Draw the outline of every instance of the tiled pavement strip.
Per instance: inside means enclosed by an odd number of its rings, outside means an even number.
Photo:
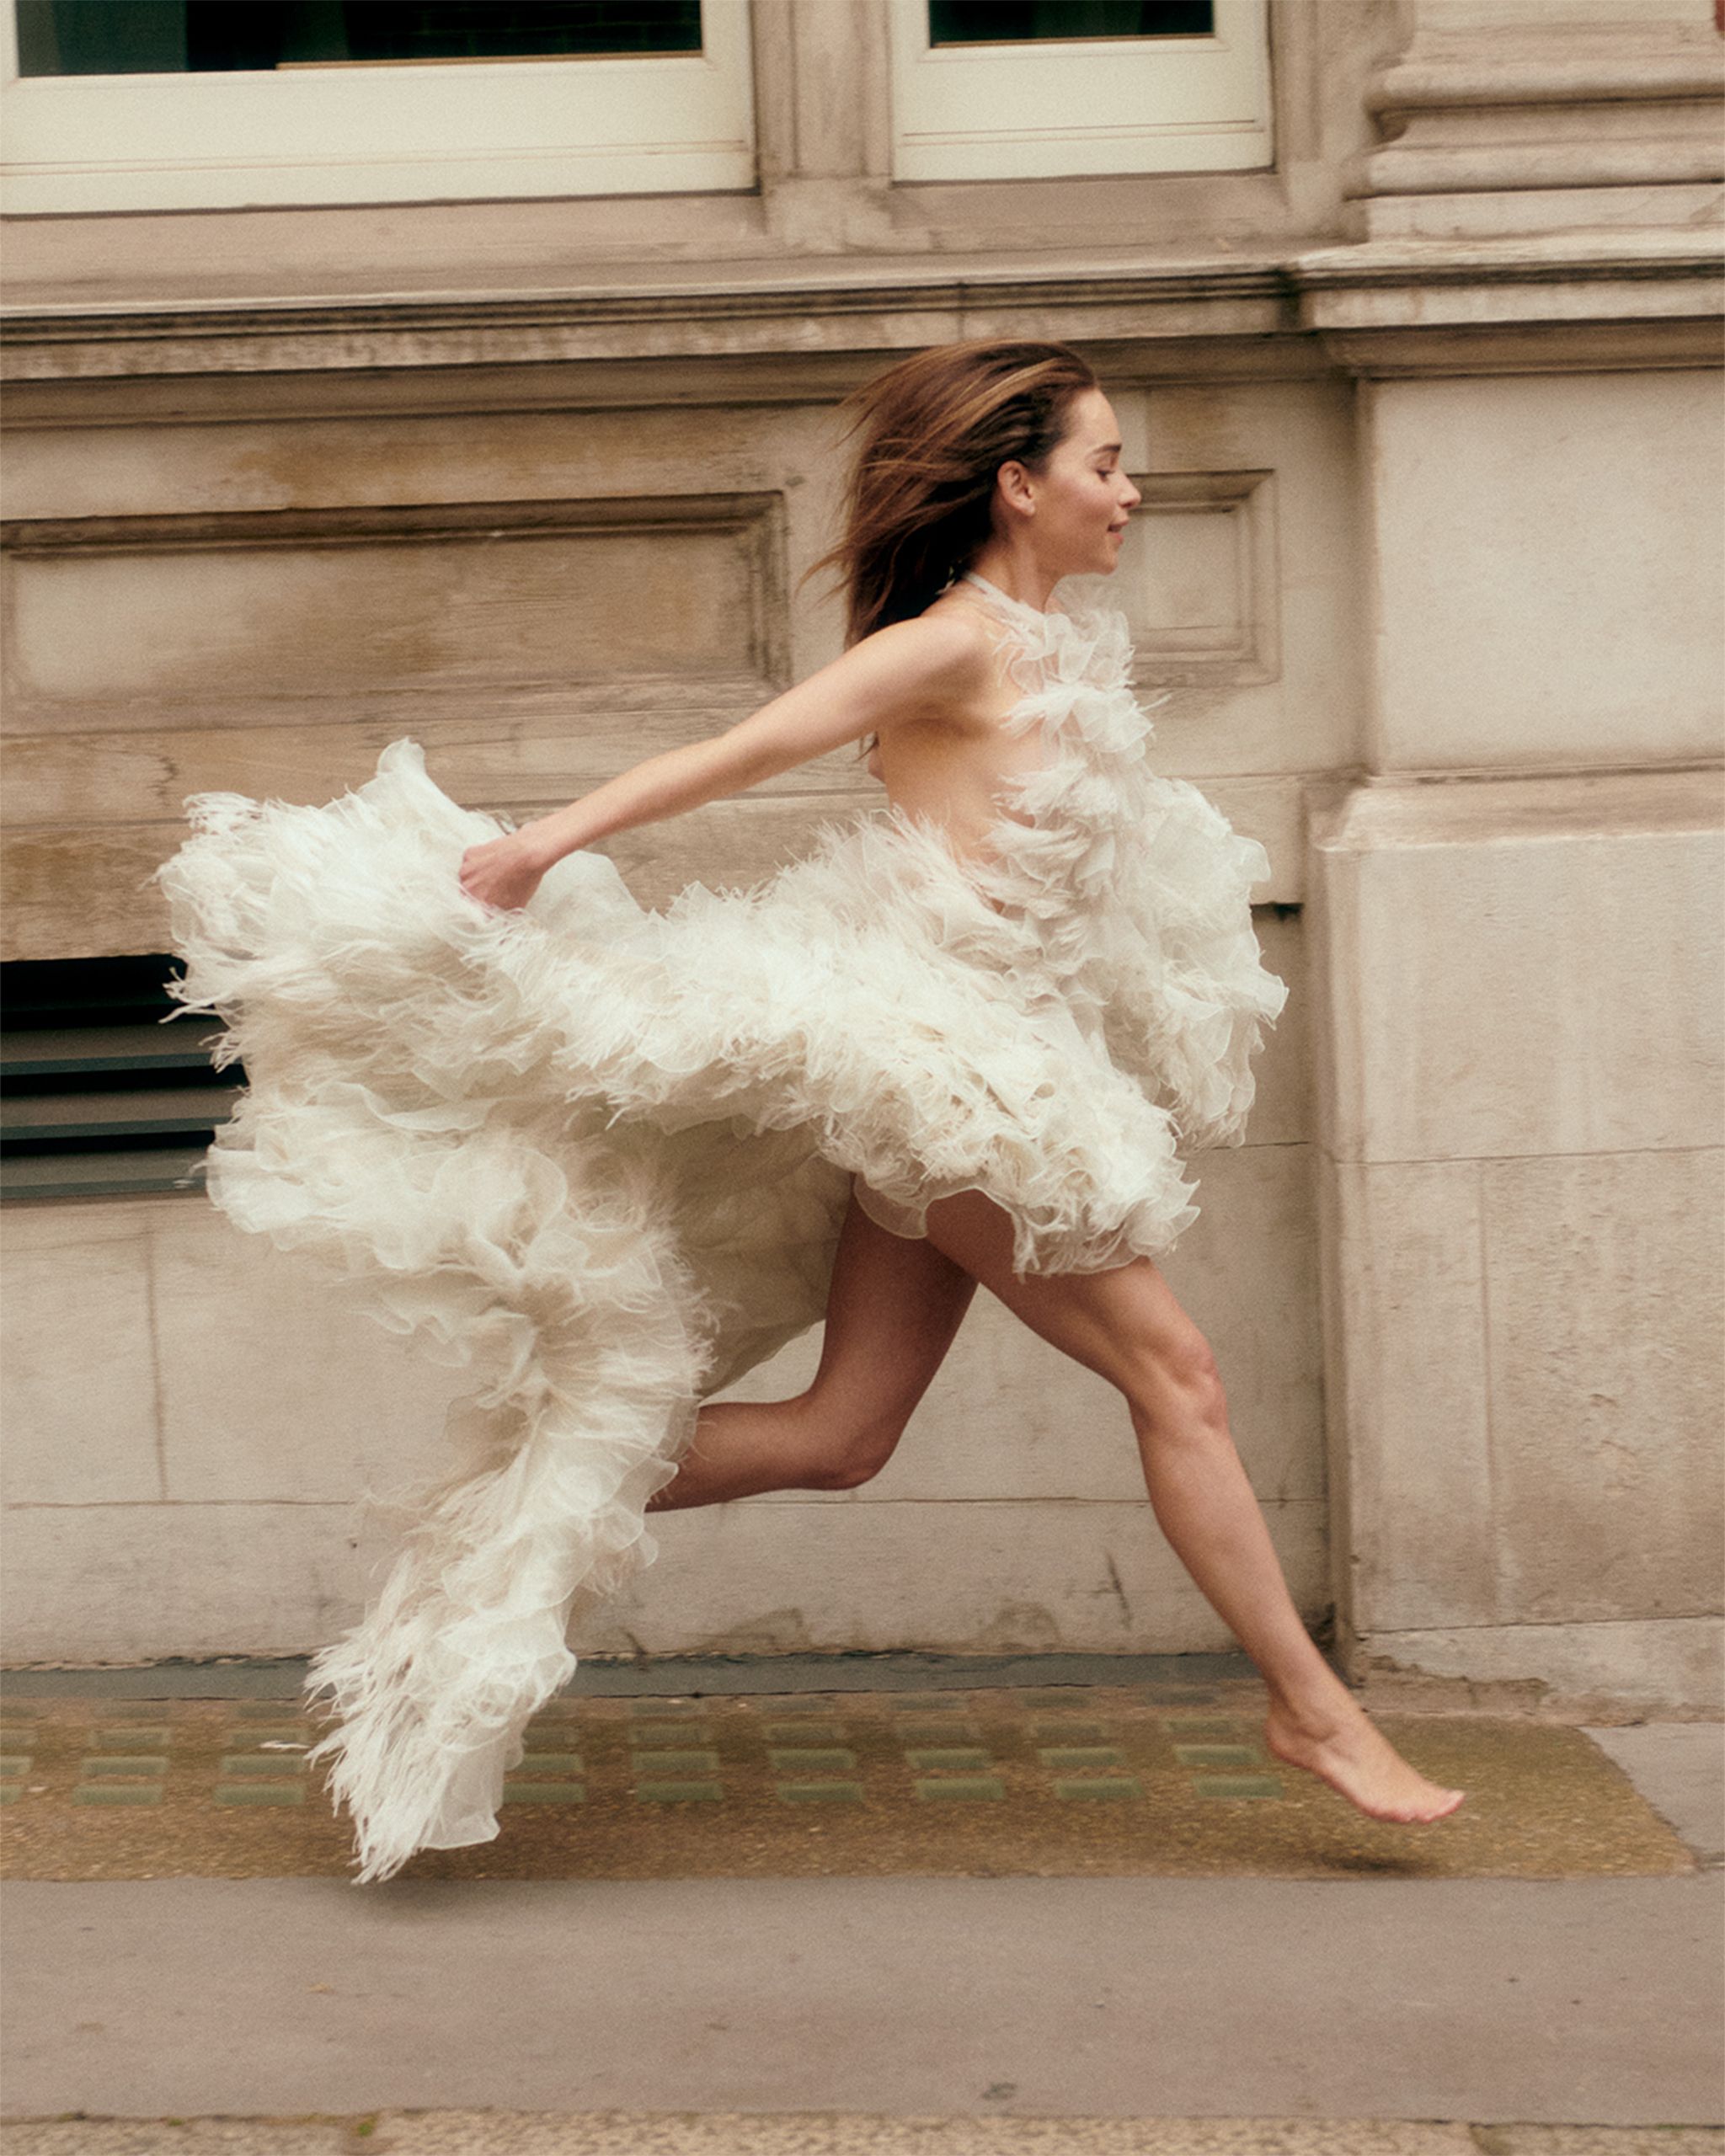
[[[1181,1689],[1136,1685],[555,1700],[528,1726],[525,1754],[507,1777],[499,1838],[471,1849],[424,1853],[408,1870],[410,1878],[511,1879],[888,1876],[1356,1876],[1362,1867],[1406,1878],[1643,1876],[1691,1870],[1692,1857],[1615,1764],[1579,1730],[1550,1721],[1474,1716],[1380,1717],[1384,1728],[1427,1773],[1471,1792],[1462,1811],[1419,1836],[1365,1820],[1312,1779],[1284,1769],[1262,1749],[1257,1684],[1237,1678]],[[67,1880],[343,1876],[351,1843],[305,1755],[319,1732],[291,1700],[121,1699],[88,1695],[0,1700],[0,1847],[10,1877]]]

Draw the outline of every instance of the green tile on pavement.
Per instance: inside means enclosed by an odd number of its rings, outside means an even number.
[[[73,1805],[131,1806],[147,1806],[160,1803],[163,1792],[159,1784],[117,1783],[79,1784],[71,1793]]]
[[[1178,1763],[1184,1767],[1214,1767],[1252,1766],[1262,1757],[1256,1747],[1249,1744],[1177,1744],[1174,1748]]]
[[[1137,1778],[1119,1775],[1096,1775],[1072,1779],[1057,1779],[1053,1785],[1055,1796],[1060,1800],[1118,1799],[1141,1799],[1145,1793],[1141,1782]]]
[[[632,1764],[635,1774],[652,1778],[712,1775],[721,1770],[718,1753],[709,1749],[672,1750],[650,1750],[643,1748],[633,1754]]]
[[[846,1733],[845,1726],[836,1721],[829,1724],[818,1723],[812,1719],[805,1721],[786,1723],[774,1721],[765,1724],[763,1734],[769,1745],[780,1744],[796,1746],[820,1743],[824,1741],[841,1742]]]
[[[526,1774],[579,1774],[584,1772],[584,1760],[582,1753],[569,1752],[542,1752],[533,1751],[525,1753],[516,1769],[510,1770]]]
[[[215,1803],[221,1806],[291,1806],[303,1804],[307,1795],[302,1782],[267,1781],[218,1782],[213,1792]]]
[[[986,1749],[978,1745],[941,1748],[906,1747],[905,1757],[915,1770],[953,1769],[962,1770],[985,1768],[993,1764]]]
[[[31,1755],[24,1754],[0,1754],[0,1777],[20,1777],[28,1773],[31,1764]]]
[[[81,1774],[86,1780],[106,1776],[162,1775],[167,1772],[168,1762],[164,1756],[144,1754],[86,1757],[81,1763]]]
[[[857,1764],[854,1752],[846,1748],[774,1748],[769,1752],[769,1763],[775,1772],[785,1774],[813,1774],[854,1769]]]
[[[1004,1801],[1007,1793],[1004,1782],[996,1777],[975,1775],[954,1775],[914,1780],[916,1799],[925,1801]]]
[[[106,1750],[136,1750],[166,1748],[171,1740],[168,1725],[155,1724],[147,1726],[101,1726],[91,1732],[95,1746]]]
[[[900,1741],[921,1746],[951,1747],[975,1746],[982,1741],[982,1732],[975,1721],[960,1717],[942,1720],[917,1718],[900,1725],[895,1733]]]
[[[0,1805],[18,1801],[24,1794],[24,1785],[19,1782],[0,1782]]]
[[[633,1793],[638,1801],[648,1802],[715,1801],[724,1801],[723,1787],[717,1781],[686,1780],[653,1780],[636,1782]]]
[[[219,1772],[225,1778],[256,1777],[280,1780],[293,1774],[305,1772],[304,1761],[291,1755],[239,1753],[225,1755],[221,1760]]]
[[[864,1793],[860,1783],[848,1780],[827,1781],[780,1781],[775,1786],[780,1800],[789,1802],[841,1801],[862,1802]]]

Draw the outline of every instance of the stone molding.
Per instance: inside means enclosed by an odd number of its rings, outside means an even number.
[[[1705,25],[1642,24],[1629,34],[1594,33],[1534,13],[1525,21],[1466,35],[1417,36],[1413,45],[1370,81],[1364,102],[1381,139],[1358,157],[1344,184],[1365,237],[1487,235],[1602,223],[1674,227],[1719,220],[1725,172],[1725,47]]]
[[[818,401],[840,394],[895,353],[962,336],[1041,333],[1083,343],[1122,386],[1212,373],[1231,378],[1296,373],[1434,374],[1709,365],[1719,360],[1722,253],[1717,240],[1688,232],[1610,231],[1455,242],[1401,238],[1318,248],[1290,256],[1046,265],[852,264],[788,278],[777,264],[767,273],[523,294],[366,295],[312,303],[21,307],[0,318],[0,344],[13,424],[266,409],[310,411]]]
[[[967,336],[1039,334],[1076,339],[1105,360],[1113,380],[1217,371],[1236,376],[1325,371],[1327,364],[1300,330],[1292,291],[1275,258],[1071,260],[1051,264],[857,262],[788,275],[782,264],[726,265],[723,278],[663,279],[529,294],[361,295],[307,303],[28,307],[0,315],[0,376],[10,384],[9,418],[15,424],[113,416],[195,416],[202,409],[400,410],[824,402],[841,395],[898,353]]]
[[[82,337],[93,323],[115,336],[354,329],[427,330],[492,319],[505,328],[689,319],[704,323],[753,318],[772,319],[793,310],[821,317],[929,306],[1103,304],[1257,296],[1279,289],[1277,256],[1173,260],[1063,258],[1059,264],[948,263],[854,261],[824,274],[811,265],[791,275],[782,263],[727,264],[724,278],[673,279],[657,285],[623,278],[558,292],[339,296],[308,302],[214,299],[174,307],[131,302],[103,309],[69,304],[7,311],[8,334],[24,324],[35,338]]]
[[[1301,295],[1300,317],[1338,365],[1353,375],[1371,376],[1573,371],[1717,366],[1724,355],[1720,319],[1725,310],[1725,251],[1717,237],[1680,231],[1553,232],[1455,242],[1402,237],[1315,250],[1288,265]]]
[[[1725,87],[1725,67],[1717,39],[1676,42],[1664,51],[1625,51],[1613,45],[1577,52],[1571,39],[1560,47],[1510,53],[1481,52],[1472,45],[1412,52],[1379,72],[1367,88],[1366,105],[1381,122],[1440,109],[1573,105],[1578,104],[1639,104],[1718,99]]]
[[[1311,786],[1310,844],[1324,854],[1370,853],[1387,847],[1646,834],[1725,830],[1725,777],[1716,762],[1699,762],[1673,768],[1579,769],[1563,772],[1487,771],[1421,775],[1338,775],[1326,788]]]

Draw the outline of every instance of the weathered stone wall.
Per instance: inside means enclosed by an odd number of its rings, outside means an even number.
[[[836,609],[798,580],[828,542],[839,458],[830,403],[470,414],[458,432],[416,414],[184,425],[22,431],[13,445],[15,648],[12,955],[160,948],[166,930],[142,878],[179,840],[182,797],[212,787],[316,801],[366,776],[383,742],[409,730],[456,798],[521,813],[567,799],[649,752],[724,725],[837,651]],[[445,1389],[323,1284],[235,1235],[200,1199],[67,1202],[9,1212],[11,1442],[13,1653],[91,1656],[304,1648],[355,1614],[369,1544],[350,1513],[360,1486],[404,1486],[435,1471]],[[1158,716],[1163,767],[1193,777],[1273,851],[1260,930],[1296,995],[1268,1053],[1249,1143],[1204,1168],[1204,1215],[1173,1270],[1226,1362],[1239,1431],[1304,1606],[1316,1618],[1327,1603],[1317,1273],[1300,898],[1306,776],[1349,760],[1361,721],[1349,392],[1327,380],[1117,392],[1145,502],[1113,589],[1134,622],[1144,695],[1173,694]],[[1154,1531],[1125,1416],[1090,1381],[992,1309],[980,1309],[889,1472],[851,1498],[801,1496],[660,1524],[668,1560],[590,1637],[601,1650],[697,1646],[1217,1646],[1226,1636]],[[848,751],[697,815],[622,837],[612,849],[644,898],[764,870],[828,818],[879,798]],[[93,1295],[109,1314],[82,1384],[63,1387],[63,1341]],[[799,1384],[813,1342],[752,1381],[762,1396]]]
[[[1222,1358],[1243,1450],[1304,1611],[1335,1609],[1349,1658],[1690,1706],[1717,1696],[1718,1039],[1718,361],[1719,45],[1705,0],[1283,0],[1274,9],[1276,168],[1231,174],[895,187],[888,177],[884,14],[870,0],[756,0],[761,188],[750,195],[24,219],[10,236],[7,955],[73,956],[160,947],[146,874],[178,842],[179,799],[206,787],[327,799],[408,732],[458,799],[521,814],[564,799],[652,749],[722,726],[837,649],[836,610],[798,579],[828,541],[839,475],[835,400],[898,353],[958,335],[1043,333],[1082,344],[1114,393],[1144,503],[1119,574],[1167,771],[1193,777],[1272,854],[1262,931],[1293,990],[1247,1146],[1202,1164],[1204,1215],[1168,1269]],[[348,1621],[389,1531],[351,1505],[431,1470],[446,1383],[343,1309],[337,1291],[237,1237],[196,1198],[20,1206],[5,1221],[11,1654],[22,1660],[306,1649]],[[854,1646],[1206,1648],[1226,1636],[1156,1534],[1119,1409],[994,1310],[979,1310],[890,1468],[856,1493],[776,1497],[659,1521],[661,1563],[577,1642],[598,1651]],[[870,792],[845,755],[615,848],[642,895],[757,873]],[[753,1389],[798,1381],[806,1341]]]

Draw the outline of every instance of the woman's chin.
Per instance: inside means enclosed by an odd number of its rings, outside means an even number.
[[[1108,576],[1114,574],[1119,564],[1119,549],[1114,543],[1105,540],[1097,552],[1092,557],[1069,562],[1060,569],[1055,579],[1055,583],[1074,577]]]

